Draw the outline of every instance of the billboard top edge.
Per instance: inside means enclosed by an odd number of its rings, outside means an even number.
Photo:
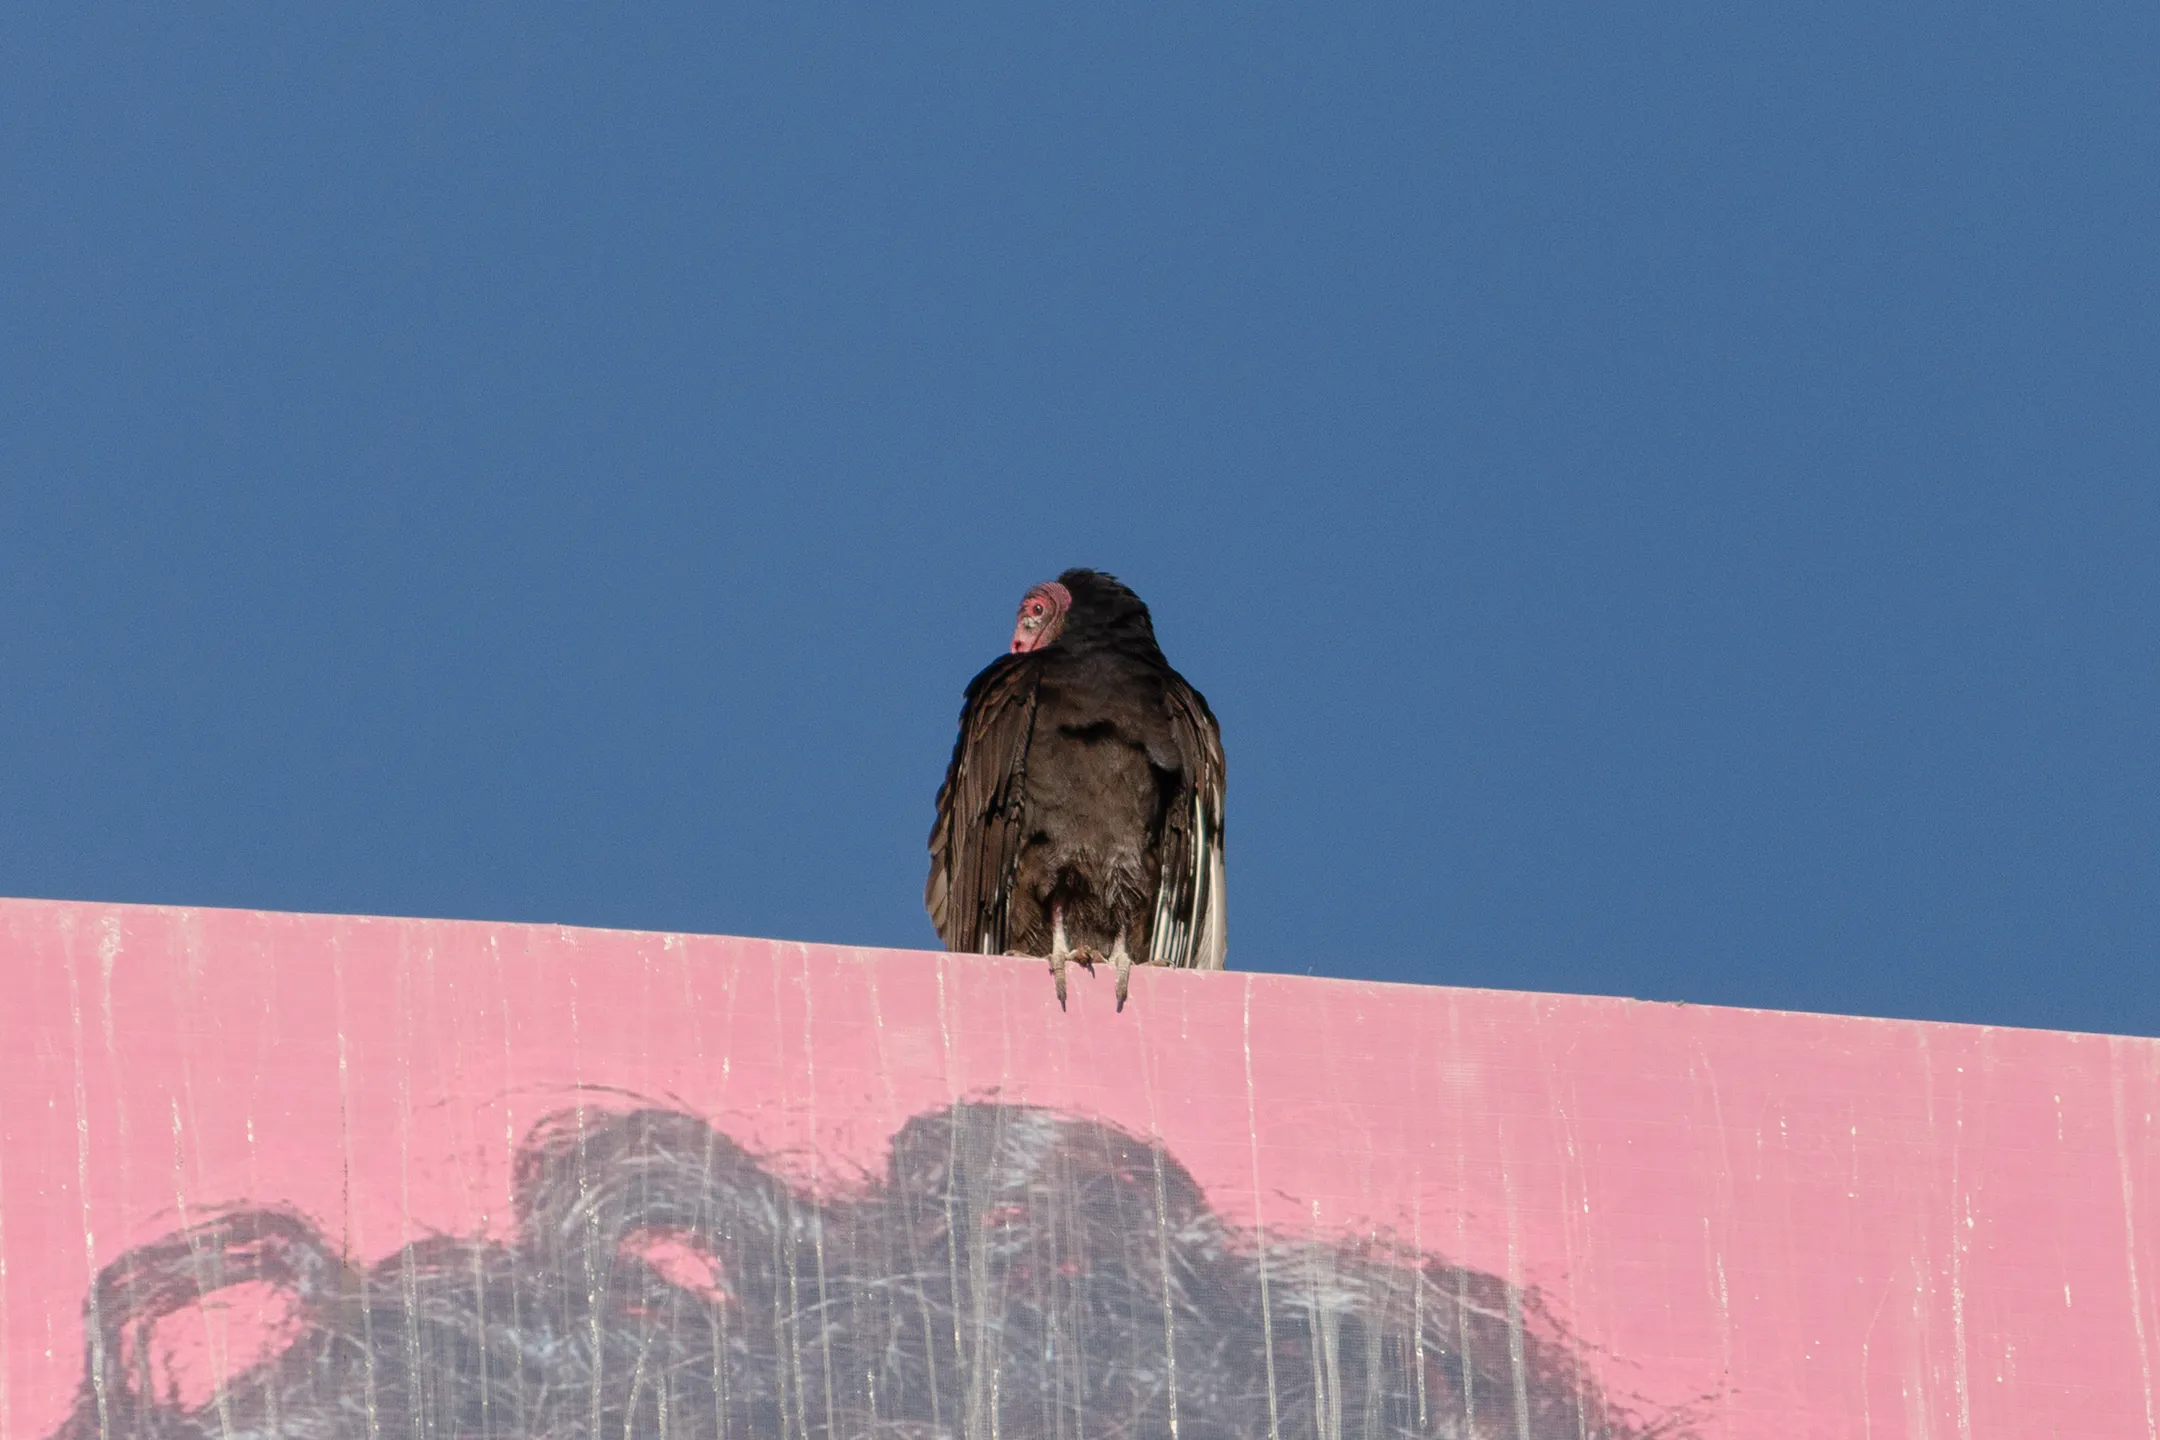
[[[407,916],[367,913],[298,911],[23,896],[0,896],[0,915],[15,909],[43,909],[98,914],[118,912],[160,917],[184,923],[195,917],[220,916],[268,921],[331,922],[372,926],[443,926],[486,931],[551,932],[568,937],[624,936],[669,941],[799,947],[828,952],[928,960],[943,958],[947,952],[908,946],[881,946],[826,940],[661,930],[463,916]],[[1974,1034],[2034,1034],[2160,1046],[2160,1038],[2129,1034],[1834,1012],[1723,1005],[1613,994],[1523,990],[1308,975],[1233,967],[1230,973],[1272,985],[1368,988],[1423,994],[1511,996],[1556,1003],[1700,1011],[1712,1016],[1756,1016]],[[1040,964],[1022,957],[976,956],[971,958],[994,964]],[[1180,972],[1181,977],[1200,983],[1221,983],[1218,979]]]

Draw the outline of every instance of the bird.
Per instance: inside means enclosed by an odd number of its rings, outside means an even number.
[[[1066,1002],[1066,965],[1107,962],[1115,968],[1117,1010],[1123,1011],[1135,963],[1220,971],[1226,962],[1224,825],[1225,761],[1218,722],[1203,696],[1170,665],[1158,645],[1148,607],[1113,575],[1078,567],[1029,589],[1020,604],[1008,650],[969,682],[950,764],[937,796],[924,903],[947,950],[1046,958],[1061,1008]]]

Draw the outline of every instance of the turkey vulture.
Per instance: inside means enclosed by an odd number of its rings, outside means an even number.
[[[1047,957],[1063,1006],[1066,962],[1114,964],[1121,1010],[1135,962],[1219,970],[1225,963],[1224,826],[1225,761],[1217,723],[1204,698],[1171,667],[1158,647],[1147,606],[1114,576],[1076,568],[1026,592],[1007,653],[968,685],[958,739],[938,798],[925,899],[932,921],[949,950]]]

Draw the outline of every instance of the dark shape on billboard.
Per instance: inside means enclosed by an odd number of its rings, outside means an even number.
[[[1678,1433],[1678,1420],[1635,1420],[1608,1401],[1531,1290],[1373,1239],[1276,1239],[1225,1223],[1175,1156],[1112,1125],[1022,1104],[962,1103],[915,1116],[894,1136],[885,1173],[853,1194],[811,1195],[699,1118],[675,1109],[562,1109],[531,1130],[515,1161],[513,1234],[423,1237],[366,1270],[353,1267],[307,1219],[279,1209],[230,1210],[135,1248],[97,1274],[86,1308],[86,1377],[56,1440],[339,1440],[348,1437],[550,1437],[1036,1440],[1101,1435],[1216,1440],[1439,1436],[1446,1440],[1635,1440]],[[235,1323],[206,1328],[202,1313],[221,1306]]]

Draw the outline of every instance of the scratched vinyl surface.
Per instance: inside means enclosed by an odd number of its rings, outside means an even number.
[[[1126,1013],[1113,1013],[1107,976],[1075,976],[1071,1012],[1061,1014],[1037,963],[749,940],[506,925],[0,901],[0,1434],[31,1440],[98,1416],[108,1434],[127,1430],[123,1396],[86,1409],[84,1299],[98,1270],[246,1206],[297,1216],[355,1268],[439,1239],[510,1236],[518,1155],[536,1123],[579,1105],[696,1115],[807,1197],[860,1195],[875,1186],[896,1133],[962,1104],[1042,1107],[1142,1138],[1187,1170],[1225,1232],[1283,1257],[1315,1244],[1436,1257],[1489,1280],[1510,1325],[1534,1324],[1640,1432],[1726,1437],[2156,1436],[2160,1044],[2142,1040],[1265,976],[1138,973]],[[138,1382],[210,1429],[268,1431],[216,1396],[291,1339],[180,1335],[172,1314]],[[1508,1394],[1484,1399],[1487,1430],[1447,1418],[1434,1369],[1401,1433],[1522,1433]],[[1281,1433],[1348,1431],[1343,1411],[1269,1392]],[[827,1393],[779,1397],[784,1429],[840,1435]],[[980,1418],[947,1394],[938,1421],[892,1432],[971,1434]],[[700,1273],[680,1284],[725,1311],[726,1274]],[[1147,1431],[1081,1415],[1059,1433]],[[661,1406],[661,1432],[716,1433]],[[1206,1399],[1186,1399],[1183,1428],[1207,1434]],[[1284,1321],[1264,1321],[1267,1344],[1295,1348]]]

